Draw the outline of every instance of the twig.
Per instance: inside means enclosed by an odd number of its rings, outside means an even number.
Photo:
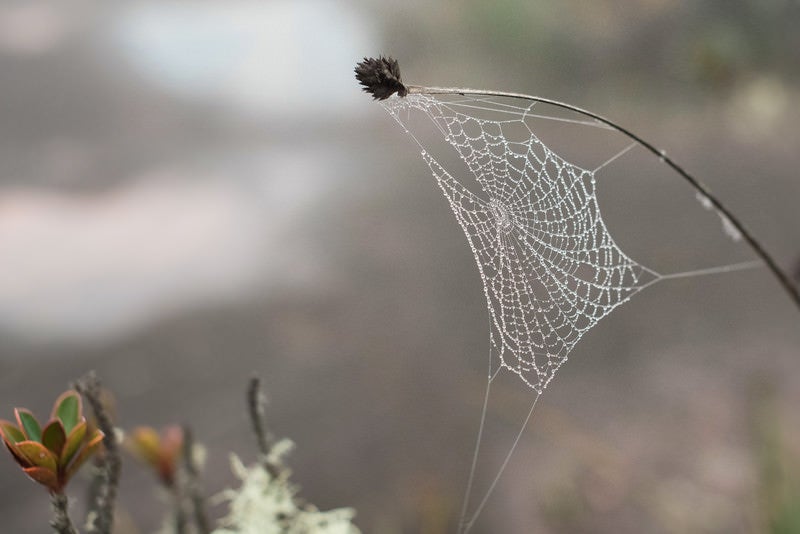
[[[697,191],[709,200],[719,213],[723,214],[742,235],[753,250],[767,265],[796,306],[800,309],[800,289],[779,265],[772,255],[767,252],[761,243],[727,207],[698,179],[691,175],[662,151],[632,132],[612,121],[593,112],[565,103],[542,97],[518,93],[478,89],[431,87],[412,85],[404,85],[401,81],[399,67],[396,62],[390,58],[381,58],[377,60],[365,58],[356,68],[356,76],[366,92],[372,94],[375,99],[385,99],[395,92],[401,97],[411,94],[440,95],[467,95],[503,97],[543,103],[574,112],[593,119],[621,133],[653,154],[675,171]]]
[[[186,534],[187,523],[188,523],[184,506],[184,501],[182,492],[178,483],[176,483],[168,488],[169,494],[172,499],[174,518],[175,534]]]
[[[264,408],[266,401],[261,388],[261,382],[259,377],[255,376],[250,379],[247,394],[248,411],[256,438],[259,451],[261,455],[267,456],[274,441],[272,437],[266,432],[264,424],[265,412]]]
[[[100,398],[100,382],[95,373],[92,371],[76,383],[76,389],[85,397],[92,409],[99,428],[104,434],[103,442],[105,451],[99,467],[102,473],[101,482],[98,487],[95,502],[91,504],[89,523],[87,527],[89,534],[111,534],[114,520],[114,509],[121,468],[121,459],[114,426]]]
[[[264,405],[266,401],[261,389],[261,382],[259,377],[255,376],[249,382],[247,397],[248,410],[259,450],[259,460],[265,470],[274,478],[279,478],[281,471],[280,467],[269,460],[270,451],[274,443],[274,438],[266,431],[264,423],[265,413]]]
[[[183,454],[184,464],[187,476],[186,485],[187,492],[191,503],[194,520],[199,534],[207,534],[211,532],[210,524],[207,513],[205,509],[205,499],[203,498],[199,482],[199,469],[195,461],[193,435],[190,428],[186,425],[183,426]]]
[[[54,516],[50,523],[56,533],[61,534],[78,534],[78,532],[70,520],[68,513],[68,497],[63,493],[53,493],[51,496],[52,507]]]
[[[168,491],[168,498],[172,499],[172,521],[175,528],[175,534],[187,534],[187,528],[189,521],[186,516],[186,509],[184,505],[183,491],[183,487],[178,476],[171,484],[164,484],[164,488]]]

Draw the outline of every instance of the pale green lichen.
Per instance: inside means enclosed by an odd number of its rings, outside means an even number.
[[[289,482],[289,469],[282,469],[277,477],[273,477],[262,465],[245,466],[237,456],[231,455],[232,472],[243,482],[238,489],[229,489],[219,495],[219,499],[229,502],[230,511],[228,515],[220,521],[221,527],[211,534],[360,534],[359,529],[351,523],[355,513],[352,508],[344,508],[323,512],[310,505],[299,505],[296,498],[297,488]],[[282,440],[274,445],[268,459],[273,465],[280,464],[282,457],[292,449],[290,440]]]

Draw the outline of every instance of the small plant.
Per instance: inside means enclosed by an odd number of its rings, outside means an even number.
[[[81,397],[75,390],[68,390],[58,397],[54,405],[50,420],[43,429],[31,411],[21,408],[15,408],[16,424],[5,420],[0,420],[0,433],[5,444],[26,475],[44,486],[53,494],[62,493],[70,479],[92,454],[99,449],[104,435],[100,430],[89,426],[82,412]]]
[[[161,483],[168,488],[174,486],[183,447],[184,437],[183,431],[179,426],[171,425],[163,428],[160,434],[154,428],[144,426],[135,428],[125,440],[125,447],[133,456],[143,464],[153,469]]]
[[[68,502],[64,490],[70,479],[89,458],[99,450],[105,436],[103,432],[87,422],[82,412],[81,396],[76,390],[68,390],[60,395],[54,404],[50,420],[43,429],[31,411],[21,408],[15,408],[16,424],[0,419],[0,435],[14,459],[28,477],[46,487],[51,495],[54,517],[50,525],[60,534],[77,534],[76,530],[68,516]]]
[[[154,472],[162,489],[166,490],[168,513],[161,532],[171,534],[266,534],[270,533],[309,534],[358,534],[359,530],[351,522],[354,510],[346,508],[323,512],[297,497],[297,488],[290,480],[290,473],[282,459],[291,447],[287,440],[275,441],[265,428],[263,397],[258,379],[253,379],[248,390],[248,407],[260,454],[258,463],[248,468],[237,458],[233,461],[233,471],[243,482],[238,489],[229,489],[221,493],[218,500],[229,504],[229,512],[217,522],[220,526],[215,530],[205,508],[205,501],[200,482],[203,448],[195,444],[189,426],[167,426],[160,431],[148,426],[137,427],[120,443],[122,433],[113,425],[98,378],[92,372],[56,399],[50,420],[43,428],[30,410],[15,408],[16,423],[0,420],[0,435],[15,460],[29,477],[47,488],[51,494],[54,516],[51,525],[57,534],[80,534],[68,516],[68,503],[64,490],[71,477],[103,445],[103,454],[96,454],[86,525],[87,534],[112,534],[116,496],[121,467],[120,444],[135,458]],[[82,415],[82,395],[96,418],[96,426]]]

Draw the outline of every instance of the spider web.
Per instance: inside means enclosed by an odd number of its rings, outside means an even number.
[[[421,153],[465,234],[480,273],[490,319],[490,365],[481,418],[458,531],[466,534],[472,527],[504,471],[534,411],[539,397],[580,339],[608,314],[646,287],[663,280],[722,273],[763,266],[761,261],[739,263],[663,275],[635,261],[617,245],[603,220],[596,192],[596,173],[637,146],[634,142],[590,170],[568,161],[543,142],[528,125],[533,118],[611,129],[601,122],[532,113],[535,103],[523,108],[487,97],[411,94],[382,101],[384,107],[421,148]],[[468,519],[467,513],[483,432],[491,383],[502,368],[517,374],[536,393],[525,420],[485,495]],[[469,170],[458,177],[443,167],[409,128],[412,111],[420,111],[429,118]],[[726,220],[720,213],[724,229]]]
[[[481,276],[491,323],[490,342],[501,367],[513,372],[539,393],[545,388],[583,335],[621,304],[663,276],[631,259],[614,241],[603,220],[595,190],[595,170],[586,170],[566,161],[538,139],[525,120],[531,109],[504,105],[513,118],[506,120],[486,120],[471,113],[482,102],[471,98],[449,101],[424,94],[386,100],[383,107],[407,130],[406,119],[412,109],[423,111],[435,124],[472,173],[474,185],[452,175],[421,144],[423,156],[467,238]],[[508,130],[522,126],[525,136],[515,141]]]

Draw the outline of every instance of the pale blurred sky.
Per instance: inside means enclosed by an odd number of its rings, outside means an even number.
[[[193,105],[246,119],[265,131],[277,122],[293,125],[289,137],[308,134],[308,141],[247,145],[240,150],[221,148],[207,160],[217,163],[213,171],[179,159],[129,174],[118,186],[89,195],[71,195],[39,188],[7,187],[0,196],[0,313],[0,330],[28,341],[91,340],[116,336],[194,306],[240,298],[255,290],[268,290],[291,285],[314,287],[313,279],[323,275],[323,261],[301,237],[303,224],[329,187],[347,173],[342,157],[335,157],[314,133],[326,119],[363,114],[368,108],[353,79],[352,67],[363,54],[376,49],[374,26],[365,14],[343,2],[238,0],[227,2],[142,1],[115,7],[94,20],[85,2],[78,18],[60,3],[19,3],[0,6],[0,50],[8,56],[33,60],[55,53],[81,34],[98,50],[113,78],[120,70],[127,79]],[[58,151],[55,172],[85,180],[92,149],[80,150],[85,142],[64,138],[57,145],[75,149]],[[27,105],[37,107],[35,97]]]
[[[376,48],[375,23],[347,3],[322,0],[283,1],[235,0],[227,2],[192,3],[177,1],[140,3],[122,11],[116,23],[110,26],[111,40],[145,79],[178,95],[228,103],[246,112],[262,114],[267,118],[278,115],[311,118],[318,114],[339,114],[345,106],[349,112],[364,108],[362,95],[353,90],[352,68],[357,60]]]

